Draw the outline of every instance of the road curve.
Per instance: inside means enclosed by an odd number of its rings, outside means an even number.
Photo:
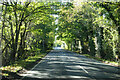
[[[111,66],[100,62],[93,59],[86,58],[85,56],[79,54],[64,50],[60,49],[62,50],[53,50],[42,59],[42,61],[41,61],[33,68],[31,69],[33,70],[28,71],[26,75],[25,73],[24,76],[22,80],[42,80],[44,79],[49,80],[47,79],[56,80],[56,79],[59,80],[64,79],[69,80],[67,79],[71,80],[75,80],[77,79],[84,80],[120,80],[120,69],[116,67]]]

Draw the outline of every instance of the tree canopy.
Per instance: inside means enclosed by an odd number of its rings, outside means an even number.
[[[47,50],[51,50],[53,46],[56,34],[57,36],[58,34],[58,39],[65,41],[67,45],[69,50],[75,51],[79,51],[79,52],[84,54],[85,53],[92,55],[90,56],[99,57],[105,59],[113,60],[117,60],[120,55],[120,13],[119,15],[120,9],[120,2],[81,2],[76,4],[75,2],[71,3],[69,2],[64,4],[60,2],[12,2],[8,2],[6,1],[1,3],[2,16],[1,20],[0,25],[2,36],[1,35],[2,40],[1,40],[3,60],[4,64],[15,62],[17,60],[24,58],[31,55],[35,55],[36,53],[34,52],[44,52]],[[58,15],[59,17],[57,18],[53,15]],[[56,23],[56,20],[58,20],[58,23]]]
[[[82,53],[87,53],[93,56],[99,57],[104,59],[115,60],[119,57],[116,56],[120,56],[120,48],[119,44],[120,39],[119,18],[119,2],[82,2],[77,5],[76,5],[69,3],[65,6],[61,8],[59,21],[58,28],[58,33],[59,37],[57,38],[64,40],[68,45],[68,49],[71,50],[75,51],[78,50]]]
[[[2,46],[3,62],[6,64],[12,62],[13,62],[18,59],[24,58],[32,54],[33,56],[32,52],[37,51],[44,51],[48,49],[52,49],[53,44],[54,40],[54,32],[55,26],[54,28],[55,23],[55,19],[54,16],[51,15],[56,13],[55,12],[54,8],[52,8],[53,5],[58,3],[50,3],[38,2],[40,3],[34,2],[3,2],[1,8],[2,6],[2,19],[1,23],[2,41]]]

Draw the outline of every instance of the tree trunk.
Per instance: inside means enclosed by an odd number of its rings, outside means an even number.
[[[25,24],[25,28],[23,34],[21,32],[21,37],[20,44],[17,57],[19,60],[20,58],[24,53],[25,43],[24,45],[25,36],[26,32],[27,24],[28,23],[24,22]]]
[[[94,42],[91,35],[90,37],[89,35],[89,42],[90,54],[91,56],[95,56],[95,47]]]
[[[82,50],[81,48],[83,54],[84,54],[88,51],[86,51],[83,39],[79,40],[81,41]]]
[[[104,58],[105,56],[103,49],[102,41],[103,37],[103,28],[99,27],[98,27],[96,36],[97,38],[97,47],[98,45],[97,53],[97,57]]]

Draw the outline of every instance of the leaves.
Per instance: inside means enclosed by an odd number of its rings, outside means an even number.
[[[25,57],[28,53],[27,52],[28,50],[33,51],[38,49],[38,47],[41,51],[43,48],[43,46],[47,47],[45,48],[47,49],[53,46],[48,46],[46,45],[53,44],[54,39],[54,28],[55,30],[54,24],[52,24],[55,20],[53,16],[50,14],[54,11],[55,13],[54,9],[51,8],[52,5],[50,5],[51,3],[44,4],[43,2],[35,3],[37,2],[26,2],[22,3],[18,2],[11,2],[9,3],[3,2],[4,5],[2,5],[3,7],[3,11],[2,15],[3,19],[4,19],[2,23],[3,23],[2,30],[3,30],[2,34],[3,34],[5,39],[3,39],[3,47],[2,47],[4,51],[3,52],[3,62],[6,61],[4,65],[8,63],[13,62],[18,59],[18,60]],[[46,43],[44,43],[44,45],[39,45],[42,44],[44,41],[44,39]],[[49,35],[49,34],[53,34],[53,35]],[[50,39],[50,43],[49,41]],[[9,45],[8,43],[9,41]],[[11,57],[11,61],[10,59]]]

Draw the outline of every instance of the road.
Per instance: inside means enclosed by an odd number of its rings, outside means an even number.
[[[42,79],[41,80],[45,79],[47,80],[49,79],[54,80],[59,79],[59,80],[63,79],[70,80],[74,80],[78,79],[83,80],[119,80],[120,78],[120,69],[119,69],[116,67],[111,66],[107,64],[102,63],[93,59],[87,58],[84,56],[79,54],[64,50],[53,50],[48,54],[46,54],[48,55],[41,60],[43,61],[41,61],[33,68],[25,74],[24,75],[25,77],[21,80],[38,80]]]

